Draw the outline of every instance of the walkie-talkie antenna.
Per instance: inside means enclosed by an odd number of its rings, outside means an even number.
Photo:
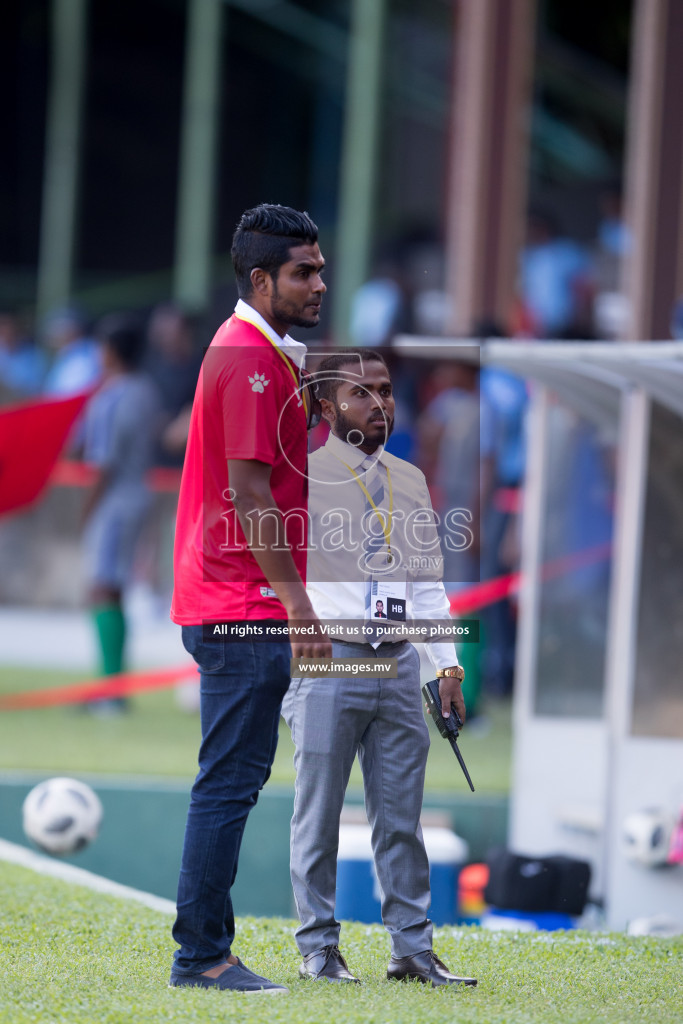
[[[465,777],[472,792],[476,791],[473,784],[464,760],[458,746],[457,740],[462,723],[454,704],[451,704],[451,713],[448,718],[444,718],[441,709],[441,701],[438,680],[434,679],[424,684],[422,690],[429,712],[438,730],[443,737],[448,739]]]

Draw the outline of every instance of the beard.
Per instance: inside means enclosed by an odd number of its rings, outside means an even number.
[[[271,308],[272,315],[279,321],[291,327],[311,328],[317,326],[320,318],[320,314],[312,310],[307,317],[304,310],[282,298],[277,287],[276,278],[273,282],[273,290]]]
[[[385,416],[384,421],[367,425],[364,430],[346,416],[343,410],[335,403],[336,418],[335,423],[335,434],[346,442],[349,435],[354,436],[363,435],[363,440],[353,446],[360,447],[364,444],[373,444],[377,447],[386,443],[394,428],[394,420]],[[372,430],[371,437],[366,432],[367,430]]]

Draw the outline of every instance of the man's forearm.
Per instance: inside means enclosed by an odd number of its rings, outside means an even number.
[[[297,570],[290,547],[286,542],[285,523],[273,497],[270,485],[270,466],[255,460],[229,460],[228,468],[233,496],[232,501],[250,550],[277,597],[285,608],[288,620],[301,620],[317,623],[317,619],[303,582]],[[292,641],[292,657],[331,657],[331,643],[315,635],[310,641]]]
[[[270,585],[287,611],[289,618],[308,617],[313,609],[289,548],[283,545],[285,526],[283,518],[270,495],[272,500],[254,497],[234,500],[238,518],[250,550]]]
[[[250,550],[278,598],[285,608],[289,622],[300,621],[317,623],[317,619],[303,582],[297,570],[290,549],[281,547],[281,540],[284,535],[284,520],[279,513],[273,515],[274,502],[260,507],[252,507],[247,512],[244,502],[235,502],[235,508],[246,537],[253,539],[251,531],[257,528],[258,543],[249,545]],[[331,642],[320,636],[316,636],[306,641],[291,641],[292,657],[332,657]]]

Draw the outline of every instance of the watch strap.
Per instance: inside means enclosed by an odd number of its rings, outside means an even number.
[[[436,669],[436,677],[441,678],[445,677],[454,678],[461,682],[464,680],[465,674],[464,670],[461,665],[449,668],[441,669]]]

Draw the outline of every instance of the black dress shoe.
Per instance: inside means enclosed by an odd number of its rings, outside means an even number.
[[[416,954],[398,959],[392,955],[387,972],[387,980],[417,980],[435,987],[443,985],[460,984],[468,986],[477,986],[477,979],[469,977],[460,977],[453,975],[431,949]]]
[[[351,974],[338,946],[334,945],[328,945],[305,956],[302,964],[299,969],[299,977],[317,980],[323,979],[332,982],[345,982],[360,983],[359,979]]]

